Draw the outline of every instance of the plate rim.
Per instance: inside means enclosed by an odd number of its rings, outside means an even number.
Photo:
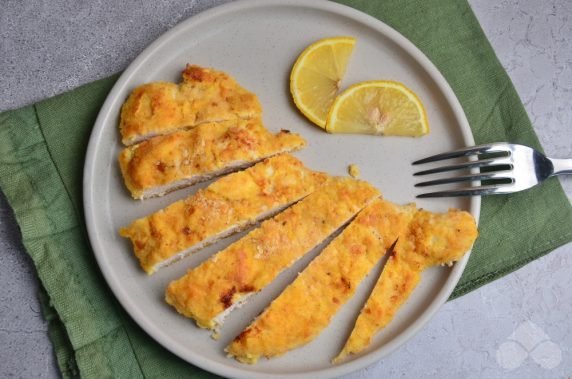
[[[343,375],[369,366],[396,350],[420,331],[447,300],[458,282],[470,257],[471,251],[455,264],[442,288],[421,314],[405,330],[390,341],[377,349],[354,359],[328,368],[296,373],[273,373],[250,371],[245,367],[232,367],[198,356],[192,351],[180,349],[170,345],[170,338],[141,316],[109,268],[103,261],[101,239],[96,223],[92,190],[98,141],[110,116],[110,111],[123,87],[154,52],[184,30],[196,24],[230,13],[239,12],[249,8],[296,7],[326,11],[353,19],[375,30],[394,42],[415,60],[428,74],[443,94],[455,117],[460,123],[459,128],[465,145],[475,145],[474,139],[467,118],[459,101],[445,78],[425,54],[403,35],[382,21],[361,11],[345,5],[324,0],[316,0],[309,2],[305,0],[241,0],[216,6],[189,17],[165,32],[141,52],[129,65],[114,84],[98,114],[91,133],[86,153],[83,175],[83,205],[88,237],[97,262],[106,282],[123,308],[140,327],[159,344],[188,363],[213,373],[226,376],[246,378],[263,378],[276,377],[303,378],[310,374],[316,378],[326,378]],[[470,198],[469,210],[478,223],[480,214],[481,196]]]

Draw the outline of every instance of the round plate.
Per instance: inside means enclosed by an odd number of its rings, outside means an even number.
[[[118,235],[119,228],[194,192],[199,186],[176,192],[162,198],[143,201],[132,201],[123,184],[116,160],[121,148],[118,126],[120,107],[130,92],[140,84],[157,80],[179,81],[182,69],[189,63],[220,69],[234,76],[240,84],[257,94],[263,106],[265,124],[271,130],[289,129],[304,136],[309,143],[307,148],[296,154],[309,167],[337,175],[347,175],[348,164],[357,164],[361,169],[361,177],[378,187],[387,199],[400,204],[415,201],[415,194],[412,161],[428,155],[474,144],[466,118],[458,101],[440,73],[418,49],[397,32],[376,19],[348,7],[325,1],[310,2],[303,0],[275,1],[252,0],[233,3],[211,9],[178,25],[149,46],[124,72],[113,88],[100,112],[89,143],[84,176],[84,206],[90,240],[99,265],[114,294],[133,319],[159,343],[188,362],[219,375],[250,378],[280,376],[321,378],[341,375],[373,363],[401,345],[425,324],[450,295],[464,268],[468,255],[452,268],[434,268],[426,271],[418,288],[386,329],[376,336],[370,348],[362,354],[336,367],[329,362],[341,348],[361,307],[379,274],[379,267],[364,281],[353,298],[337,314],[328,328],[312,342],[281,357],[269,360],[262,359],[257,365],[247,366],[227,358],[222,349],[295,277],[318,251],[310,253],[244,306],[230,315],[218,341],[211,340],[209,333],[196,327],[193,322],[179,315],[163,301],[164,291],[168,283],[244,234],[220,242],[149,277],[139,267],[132,253],[130,243]],[[338,35],[355,36],[357,42],[343,85],[365,80],[386,79],[401,81],[417,93],[426,106],[432,133],[422,138],[379,137],[359,135],[331,135],[312,125],[294,108],[289,94],[288,79],[293,62],[305,47],[318,39]],[[466,209],[478,218],[481,198],[457,199],[449,198],[418,201],[419,206],[434,211],[444,211],[451,207]]]

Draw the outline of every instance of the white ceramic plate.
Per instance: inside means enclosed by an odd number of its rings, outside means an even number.
[[[168,283],[242,235],[236,236],[208,248],[149,277],[138,267],[127,240],[120,238],[117,230],[135,220],[197,190],[197,186],[161,198],[141,202],[132,200],[123,186],[116,158],[122,147],[119,142],[118,117],[121,105],[133,88],[143,83],[157,80],[178,81],[186,62],[213,67],[230,73],[244,86],[258,95],[263,105],[265,123],[270,130],[289,129],[303,135],[309,142],[309,147],[297,154],[309,167],[339,175],[347,175],[348,163],[358,164],[364,178],[378,187],[386,198],[398,203],[414,202],[415,194],[412,161],[428,155],[473,144],[473,138],[463,111],[448,84],[429,60],[404,37],[378,20],[351,8],[324,1],[265,1],[253,0],[233,3],[209,10],[178,25],[149,46],[125,71],[110,93],[99,115],[90,140],[84,174],[84,204],[89,236],[99,265],[114,294],[133,319],[160,344],[190,363],[224,376],[256,378],[279,376],[320,378],[341,375],[373,363],[395,349],[418,331],[447,299],[464,269],[468,256],[451,268],[429,269],[411,298],[388,327],[378,335],[366,352],[341,365],[333,366],[329,361],[340,350],[358,312],[379,273],[379,267],[362,284],[354,297],[336,316],[331,324],[316,340],[279,358],[261,361],[255,366],[245,366],[225,357],[223,349],[294,277],[318,251],[308,255],[245,306],[231,314],[218,341],[211,340],[207,331],[199,329],[189,320],[179,315],[163,301],[164,289]],[[357,43],[344,80],[344,86],[364,80],[389,79],[401,81],[414,90],[426,105],[431,129],[430,135],[417,139],[327,134],[304,119],[293,106],[288,91],[289,72],[298,54],[310,43],[321,38],[340,35],[356,36]],[[459,199],[418,200],[419,206],[436,211],[443,211],[451,207],[466,209],[478,218],[481,198]]]

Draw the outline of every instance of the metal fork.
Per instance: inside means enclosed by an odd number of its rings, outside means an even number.
[[[433,180],[417,183],[415,187],[421,187],[460,182],[466,182],[486,180],[487,185],[474,185],[470,187],[443,191],[426,193],[417,195],[418,198],[461,196],[474,196],[512,193],[528,189],[553,176],[567,174],[572,174],[572,159],[551,159],[529,147],[517,144],[503,143],[491,143],[461,149],[450,152],[435,155],[415,161],[413,165],[428,163],[452,158],[476,156],[477,160],[472,160],[464,163],[430,169],[414,173],[415,176],[425,175],[457,170],[478,168],[479,172],[455,177]]]

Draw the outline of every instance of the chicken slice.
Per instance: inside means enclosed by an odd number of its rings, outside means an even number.
[[[155,137],[149,140],[125,148],[120,155],[119,160],[125,183],[134,198],[141,199],[157,196],[207,180],[220,175],[247,167],[266,158],[282,153],[301,149],[305,144],[305,140],[297,134],[281,131],[275,135],[266,130],[259,118],[248,120],[237,119],[219,123],[209,123],[200,125],[190,130],[178,131],[168,135]]]
[[[149,274],[166,265],[198,250],[216,241],[273,215],[311,193],[325,182],[329,176],[308,169],[296,158],[286,153],[263,161],[245,170],[225,176],[187,198],[173,203],[164,209],[145,217],[136,220],[127,227],[120,229],[120,235],[131,240],[135,254],[142,268]]]
[[[273,218],[264,222],[256,229],[210,258],[178,280],[171,282],[166,291],[166,301],[184,316],[194,319],[200,327],[216,330],[222,323],[226,315],[249,296],[259,291],[274,280],[279,274],[345,224],[357,213],[378,196],[379,192],[366,182],[347,178],[331,178],[328,182],[301,201]]]
[[[188,129],[203,123],[232,120],[237,118],[248,119],[259,117],[262,111],[260,103],[256,95],[246,90],[238,84],[234,78],[224,72],[188,64],[182,74],[183,82],[179,84],[168,82],[155,82],[144,84],[134,89],[127,99],[122,108],[120,118],[120,131],[124,145],[131,145],[158,135],[165,135],[181,129]]]
[[[405,232],[416,211],[415,205],[400,206],[378,199],[361,211],[358,215],[339,236],[334,239],[283,292],[270,304],[267,309],[233,340],[226,350],[228,354],[243,363],[255,363],[262,356],[269,358],[279,355],[309,342],[319,335],[329,324],[334,315],[354,294],[357,287],[401,234]]]
[[[359,315],[349,338],[339,355],[334,359],[334,363],[339,363],[352,354],[357,354],[365,349],[371,342],[372,337],[391,321],[401,306],[408,298],[419,282],[421,273],[426,268],[436,265],[449,265],[463,257],[466,252],[470,249],[478,234],[477,228],[474,218],[467,212],[456,210],[450,210],[446,213],[439,214],[421,210],[414,217],[404,238],[399,239],[372,292]]]

